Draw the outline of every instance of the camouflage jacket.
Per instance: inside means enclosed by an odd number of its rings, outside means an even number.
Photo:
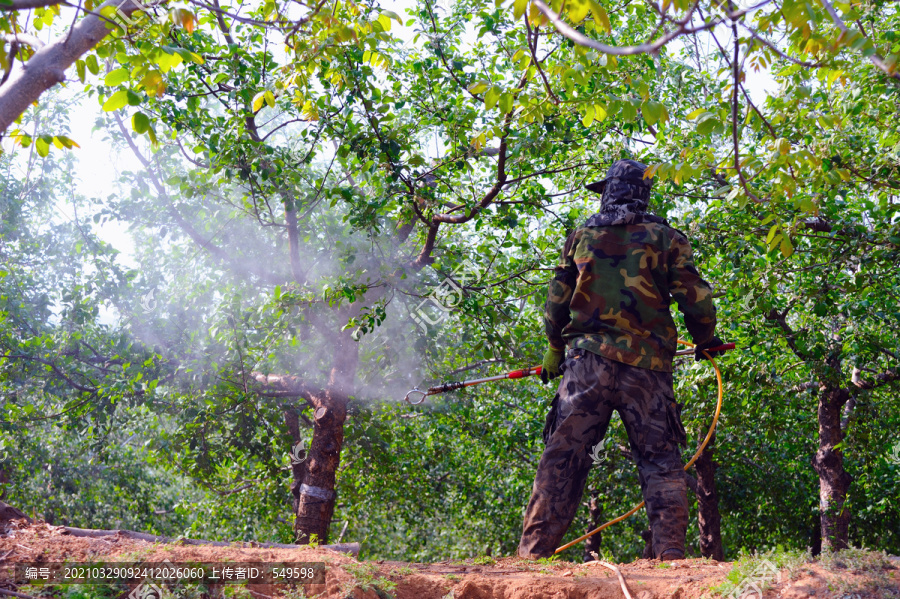
[[[685,318],[685,322],[694,342],[699,344],[709,341],[714,334],[716,319],[710,286],[700,276],[693,263],[690,243],[680,232],[670,227],[663,219],[650,215],[629,215],[628,223],[611,226],[590,226],[605,222],[598,213],[569,236],[549,288],[544,317],[546,332],[552,348],[581,348],[620,362],[656,371],[671,371],[673,356],[676,349],[677,331],[669,307],[674,299]]]

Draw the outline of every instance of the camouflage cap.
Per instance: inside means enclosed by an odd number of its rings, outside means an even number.
[[[610,168],[605,179],[584,186],[590,191],[602,194],[606,188],[607,184],[613,180],[618,180],[619,182],[642,188],[646,188],[648,192],[653,183],[652,179],[644,179],[643,175],[647,168],[645,164],[633,160],[627,159],[615,162]]]

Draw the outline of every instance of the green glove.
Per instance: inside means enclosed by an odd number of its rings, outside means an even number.
[[[542,367],[540,378],[544,384],[560,375],[560,365],[563,360],[564,350],[560,349],[551,348],[546,351],[543,358]]]

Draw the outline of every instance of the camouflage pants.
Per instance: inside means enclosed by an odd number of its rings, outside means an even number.
[[[525,512],[523,531],[518,551],[520,556],[533,559],[550,556],[560,544],[577,511],[592,462],[591,451],[605,436],[614,409],[618,412],[625,426],[639,474],[640,483],[653,536],[653,550],[656,557],[669,548],[684,551],[688,516],[686,485],[679,444],[685,445],[686,436],[674,398],[671,373],[648,370],[614,361],[581,349],[570,350],[544,436],[546,445],[538,467],[531,497]]]

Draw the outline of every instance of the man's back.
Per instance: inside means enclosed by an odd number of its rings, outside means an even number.
[[[589,449],[604,439],[614,410],[622,418],[637,467],[652,535],[653,556],[664,559],[683,559],[689,513],[684,472],[679,448],[687,442],[673,388],[672,359],[678,334],[668,306],[673,299],[678,303],[693,341],[702,347],[722,343],[714,334],[715,316],[711,290],[694,268],[689,241],[659,217],[648,213],[652,181],[645,177],[647,166],[634,160],[619,160],[611,166],[604,180],[585,186],[591,192],[602,193],[600,210],[568,238],[550,287],[545,312],[545,324],[549,345],[542,362],[542,381],[562,376],[544,426],[545,444],[526,511],[518,555],[532,559],[551,556],[575,517],[592,463]],[[563,362],[566,344],[572,349]]]
[[[623,363],[653,370],[671,371],[677,336],[677,331],[669,307],[672,299],[678,303],[693,339],[703,341],[712,336],[715,325],[715,314],[710,287],[699,275],[693,264],[690,244],[684,236],[660,219],[654,218],[631,224],[604,226],[591,226],[593,218],[569,236],[550,288],[545,314],[547,333],[552,343],[584,349]]]

